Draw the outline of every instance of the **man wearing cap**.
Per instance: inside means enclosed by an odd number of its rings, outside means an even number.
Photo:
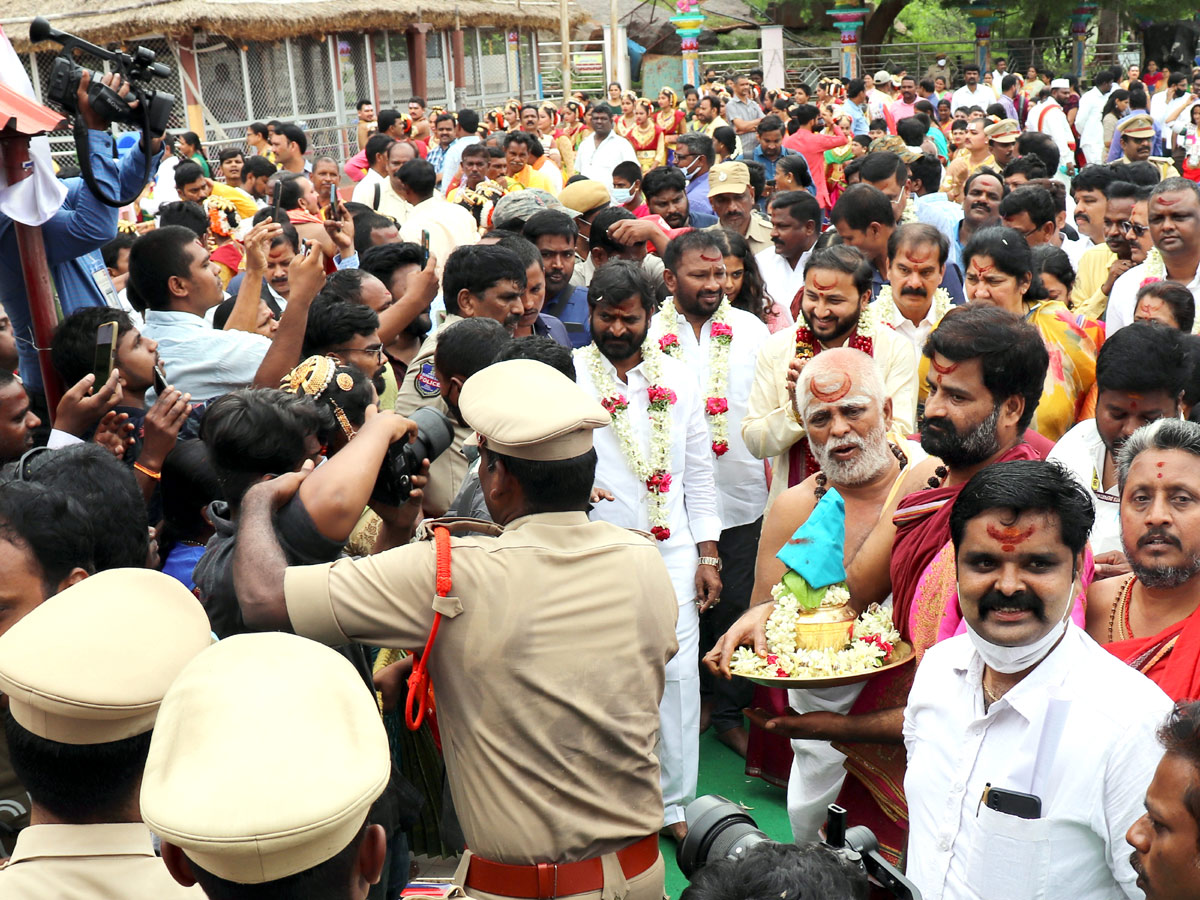
[[[980,83],[980,70],[978,64],[970,63],[964,67],[963,73],[965,83],[955,91],[951,97],[951,110],[952,114],[962,107],[970,107],[974,106],[984,109],[996,101],[995,92],[985,84]]]
[[[351,640],[392,647],[421,647],[436,626],[436,641],[424,654],[438,701],[438,719],[451,791],[469,852],[460,871],[471,897],[625,896],[640,900],[660,900],[664,870],[656,843],[663,811],[655,746],[666,663],[675,651],[676,592],[653,540],[620,527],[586,520],[596,468],[593,431],[610,423],[610,414],[565,375],[536,360],[510,360],[487,367],[464,382],[457,402],[463,418],[478,434],[481,488],[494,522],[504,530],[478,534],[463,529],[448,539],[448,556],[439,567],[436,541],[423,540],[360,560],[289,569],[270,526],[271,509],[297,489],[302,473],[255,485],[245,496],[242,521],[251,540],[239,544],[235,565],[238,594],[247,622],[261,629],[289,629],[329,645]],[[147,804],[147,820],[159,826]]]
[[[600,104],[593,107],[590,114],[590,124],[593,133],[584,137],[580,144],[575,160],[575,171],[602,184],[611,192],[613,188],[612,181],[612,171],[621,161],[637,162],[636,154],[631,143],[613,130],[612,116],[607,106]]]
[[[710,202],[719,220],[710,230],[727,228],[743,236],[754,254],[773,247],[771,225],[755,208],[755,195],[750,183],[749,171],[744,162],[724,162],[712,167],[708,177]]]
[[[573,218],[578,215],[577,211],[567,207],[551,193],[539,188],[527,188],[510,192],[495,202],[492,214],[492,228],[519,231],[532,216],[544,210],[553,210],[565,213]]]
[[[180,888],[156,856],[151,837],[138,814],[139,786],[159,705],[170,684],[189,661],[212,643],[207,616],[195,597],[174,578],[146,569],[111,569],[81,580],[32,610],[0,637],[0,688],[9,700],[4,725],[13,767],[32,798],[31,825],[20,833],[10,860],[0,870],[0,897],[28,900],[91,897],[134,898],[203,897],[202,892]]]
[[[891,94],[891,74],[886,70],[881,69],[875,73],[869,86],[865,84],[868,113],[868,119],[883,118],[885,109],[889,106],[893,98]]]
[[[1021,134],[1020,125],[1016,120],[1009,118],[987,125],[984,130],[995,166],[1001,169],[1016,156],[1017,142]]]
[[[1075,137],[1063,106],[1069,99],[1071,89],[1069,81],[1063,77],[1051,80],[1049,96],[1032,106],[1027,116],[1025,126],[1028,131],[1044,133],[1053,140],[1059,151],[1059,170],[1050,174],[1069,188],[1070,184],[1069,176],[1074,172]]]
[[[1155,135],[1154,122],[1149,114],[1134,114],[1118,122],[1117,127],[1122,154],[1114,160],[1113,164],[1126,164],[1134,162],[1147,161],[1159,171],[1160,181],[1179,175],[1173,161],[1166,157],[1156,157],[1151,155]]]

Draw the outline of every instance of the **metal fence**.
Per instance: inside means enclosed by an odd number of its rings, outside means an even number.
[[[570,69],[572,91],[582,91],[593,97],[603,96],[606,88],[606,73],[608,69],[608,48],[603,40],[590,41],[569,41],[568,46],[568,57]],[[563,97],[562,82],[563,59],[561,41],[538,41],[539,90],[542,97],[558,99]]]

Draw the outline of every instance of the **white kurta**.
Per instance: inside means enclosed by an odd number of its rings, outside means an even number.
[[[676,402],[671,408],[671,489],[664,494],[670,538],[657,543],[675,588],[679,611],[676,634],[680,650],[666,667],[666,683],[660,709],[661,725],[659,755],[664,806],[664,825],[684,821],[684,807],[696,796],[700,705],[698,661],[699,629],[694,580],[699,557],[697,542],[719,540],[721,523],[709,434],[696,381],[685,363],[668,357],[661,360],[663,385],[676,392]],[[598,458],[595,485],[612,493],[616,500],[599,502],[589,518],[649,532],[650,528],[646,486],[630,468],[613,427],[595,430],[594,443]],[[628,383],[621,389],[628,402],[627,416],[644,455],[650,454],[649,386],[643,363],[627,372]],[[601,399],[589,369],[587,347],[575,352],[576,381],[594,398]],[[615,368],[605,359],[604,368],[615,381]]]

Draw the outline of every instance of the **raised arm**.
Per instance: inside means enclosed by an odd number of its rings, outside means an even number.
[[[223,329],[254,332],[258,317],[262,282],[266,272],[268,251],[271,240],[283,233],[281,224],[267,220],[253,227],[244,240],[245,256],[245,271],[233,309]]]
[[[290,291],[287,305],[271,344],[254,376],[253,387],[278,387],[281,378],[298,364],[311,302],[325,282],[324,256],[318,247],[306,241],[307,255],[297,255],[289,266],[289,279]],[[252,279],[255,285],[262,284],[260,279]]]

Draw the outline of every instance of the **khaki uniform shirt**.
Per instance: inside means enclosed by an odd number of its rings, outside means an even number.
[[[416,408],[431,406],[454,418],[440,394],[440,385],[433,365],[439,331],[461,320],[460,316],[448,314],[438,330],[426,338],[408,368],[396,398],[395,411],[401,415],[410,415]],[[463,442],[474,430],[455,423],[453,443],[436,459],[431,462],[428,483],[423,492],[423,506],[427,514],[435,517],[444,514],[457,494],[468,467],[468,462],[462,451]]]
[[[1160,177],[1160,181],[1173,177],[1180,177],[1180,174],[1175,165],[1173,159],[1162,157],[1157,157],[1151,156],[1146,161],[1152,164],[1159,171]],[[1127,164],[1133,161],[1122,153],[1110,164]]]
[[[751,249],[752,255],[768,249],[774,249],[774,244],[771,238],[772,226],[757,210],[752,210],[748,229],[745,238]],[[722,231],[723,227],[719,222],[704,229],[711,231]]]
[[[199,886],[185,888],[173,879],[161,859],[155,855],[150,832],[143,823],[128,823],[76,825],[38,825],[25,828],[19,836],[12,857],[0,870],[0,896],[10,900],[61,900],[65,898],[120,898],[124,900],[169,900],[173,898],[203,899],[205,895]]]
[[[435,601],[435,548],[432,541],[418,542],[366,558],[287,570],[284,585],[289,618],[297,634],[331,644],[359,641],[385,647],[421,648],[432,626],[435,609],[444,615],[429,661],[449,782],[467,846],[484,858],[511,864],[576,861],[609,853],[661,828],[663,808],[655,747],[666,664],[676,652],[676,593],[657,547],[648,537],[604,522],[590,522],[582,511],[530,515],[514,520],[497,536],[470,534],[452,537],[452,596]]]

